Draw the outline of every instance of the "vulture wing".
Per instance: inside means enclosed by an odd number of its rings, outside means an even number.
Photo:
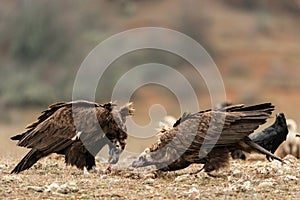
[[[284,141],[286,140],[286,137],[288,133],[288,130],[285,117],[283,113],[278,113],[276,116],[276,120],[273,125],[256,134],[251,137],[251,140],[256,143],[273,153],[277,150],[278,146]]]
[[[109,144],[112,149],[116,143],[122,143],[120,148],[124,149],[127,136],[126,132],[121,129],[115,121],[112,112],[112,104],[108,103],[109,104],[100,105],[92,102],[82,101],[74,101],[72,102],[63,102],[50,105],[48,109],[44,111],[37,121],[27,126],[27,131],[19,135],[13,136],[11,140],[19,140],[18,145],[24,147],[31,148],[30,152],[25,156],[12,172],[13,173],[19,173],[19,172],[29,168],[41,158],[53,153],[57,153],[66,155],[66,163],[82,168],[87,162],[90,163],[89,169],[95,162],[94,157],[105,144]],[[76,158],[76,154],[82,157],[88,157],[89,161],[81,162]],[[92,151],[93,155],[88,151]]]
[[[226,165],[229,158],[228,156],[229,152],[235,149],[241,149],[249,152],[255,150],[270,156],[273,158],[280,159],[264,149],[257,145],[253,145],[248,136],[260,125],[266,122],[266,120],[271,114],[274,109],[273,105],[268,103],[251,106],[237,105],[230,106],[217,110],[208,110],[183,116],[181,120],[177,121],[172,129],[163,133],[157,142],[144,152],[132,165],[137,167],[154,164],[159,167],[168,162],[168,166],[163,168],[163,170],[174,170],[183,168],[190,163],[201,163],[205,164],[205,170],[210,171],[215,170]],[[184,162],[183,166],[176,166]]]
[[[87,120],[93,115],[95,111],[95,107],[99,108],[99,104],[93,104],[89,102],[81,101],[77,101],[78,102],[59,103],[51,105],[48,110],[44,111],[37,121],[33,123],[28,126],[29,130],[22,134],[22,136],[19,140],[18,145],[19,146],[30,148],[34,148],[38,150],[47,152],[51,153],[60,151],[67,147],[76,137],[76,135],[82,134],[84,130],[86,134],[87,133],[95,132],[99,130],[99,125],[95,124],[88,124]],[[75,127],[74,122],[77,123]],[[92,123],[98,123],[97,121]]]
[[[283,113],[279,113],[276,115],[276,119],[274,123],[270,126],[262,131],[251,136],[250,139],[255,143],[274,154],[275,150],[276,151],[280,144],[285,141],[288,133],[288,130],[285,117]],[[246,157],[244,153],[240,150],[237,150],[233,152],[232,153],[233,158],[237,158],[246,159]],[[270,156],[266,155],[267,159],[270,160]]]

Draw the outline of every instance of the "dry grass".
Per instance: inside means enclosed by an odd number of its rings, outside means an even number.
[[[73,167],[66,167],[63,162],[63,158],[51,156],[40,161],[30,169],[19,174],[8,174],[19,160],[13,159],[1,159],[0,170],[0,194],[2,198],[23,199],[134,199],[222,199],[265,199],[278,199],[282,198],[287,199],[294,199],[300,197],[300,190],[298,186],[300,182],[300,161],[291,156],[285,157],[289,164],[283,165],[277,161],[269,162],[263,160],[231,161],[231,167],[214,174],[219,177],[213,177],[209,176],[205,173],[200,173],[196,175],[189,175],[189,173],[199,169],[200,165],[193,165],[186,169],[174,172],[162,173],[157,174],[143,169],[127,169],[121,166],[129,165],[129,163],[120,163],[113,168],[113,172],[107,176],[102,170],[106,168],[106,165],[98,163],[98,172],[91,172],[90,175],[84,175],[83,172]]]
[[[132,171],[127,169],[120,170],[120,166],[128,165],[131,163],[118,163],[111,175],[105,175],[101,170],[105,169],[107,165],[98,163],[99,172],[86,176],[80,171],[73,167],[66,167],[61,159],[52,157],[41,160],[34,167],[29,170],[17,175],[8,174],[17,163],[26,149],[15,147],[16,143],[9,140],[10,136],[22,132],[27,124],[35,120],[44,108],[30,109],[19,108],[11,110],[1,110],[0,117],[0,198],[7,199],[109,199],[160,199],[266,199],[300,199],[299,181],[300,161],[291,157],[285,158],[291,161],[286,165],[282,165],[276,161],[270,162],[258,160],[238,161],[231,161],[231,167],[217,173],[221,177],[213,178],[204,173],[199,173],[196,177],[188,174],[198,169],[201,165],[193,165],[186,169],[170,173],[156,174],[146,172],[141,169]],[[201,5],[193,7],[198,11],[200,7],[210,20],[207,29],[211,44],[220,53],[219,58],[215,58],[223,76],[227,92],[227,97],[234,102],[243,103],[250,97],[256,97],[255,102],[272,101],[276,106],[276,112],[285,112],[287,117],[299,121],[300,115],[295,106],[299,104],[299,44],[294,41],[299,41],[298,20],[293,16],[270,13],[270,19],[263,23],[256,12],[244,12],[213,1],[205,6],[201,0]],[[126,28],[138,27],[148,25],[165,25],[172,28],[171,20],[179,18],[177,10],[182,10],[182,5],[163,0],[161,4],[141,5],[135,17],[129,18],[121,17],[117,23],[110,23],[114,25],[119,24]],[[156,104],[158,96],[146,98],[148,102],[141,102],[142,106]],[[200,98],[203,108],[207,108],[209,97],[202,94]],[[269,29],[271,33],[262,33],[260,29],[263,24]],[[128,145],[128,147],[137,151],[144,147]],[[166,7],[174,11],[167,13],[158,10],[166,10]],[[195,30],[204,28],[201,26],[194,26]],[[147,113],[143,109],[140,113]],[[153,17],[153,11],[157,11]]]

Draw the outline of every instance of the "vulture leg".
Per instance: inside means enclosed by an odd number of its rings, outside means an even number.
[[[89,171],[88,173],[87,167],[84,166],[83,170],[83,174],[86,175],[90,175]]]
[[[90,173],[87,167],[85,166],[83,169],[84,176],[85,175],[90,175]],[[95,173],[97,173],[97,171],[96,166],[92,166],[91,171]]]
[[[190,175],[195,175],[199,173],[204,170],[204,166],[205,167],[204,165],[201,169],[194,172],[191,172]]]

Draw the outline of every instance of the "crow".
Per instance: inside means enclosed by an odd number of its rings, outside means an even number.
[[[253,135],[250,138],[253,142],[259,145],[272,153],[274,153],[277,149],[286,139],[289,131],[287,126],[286,119],[283,113],[279,113],[276,115],[276,119],[275,121],[272,125],[265,129],[263,131]],[[245,160],[246,158],[245,154],[241,151],[234,151],[233,153],[232,151],[232,156],[234,159],[239,158]],[[266,157],[270,162],[271,160],[270,155],[266,155]]]

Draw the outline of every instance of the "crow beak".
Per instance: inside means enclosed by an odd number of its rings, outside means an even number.
[[[111,148],[109,152],[109,158],[108,162],[111,164],[116,164],[118,162],[119,158],[121,152],[120,152],[119,148]]]

